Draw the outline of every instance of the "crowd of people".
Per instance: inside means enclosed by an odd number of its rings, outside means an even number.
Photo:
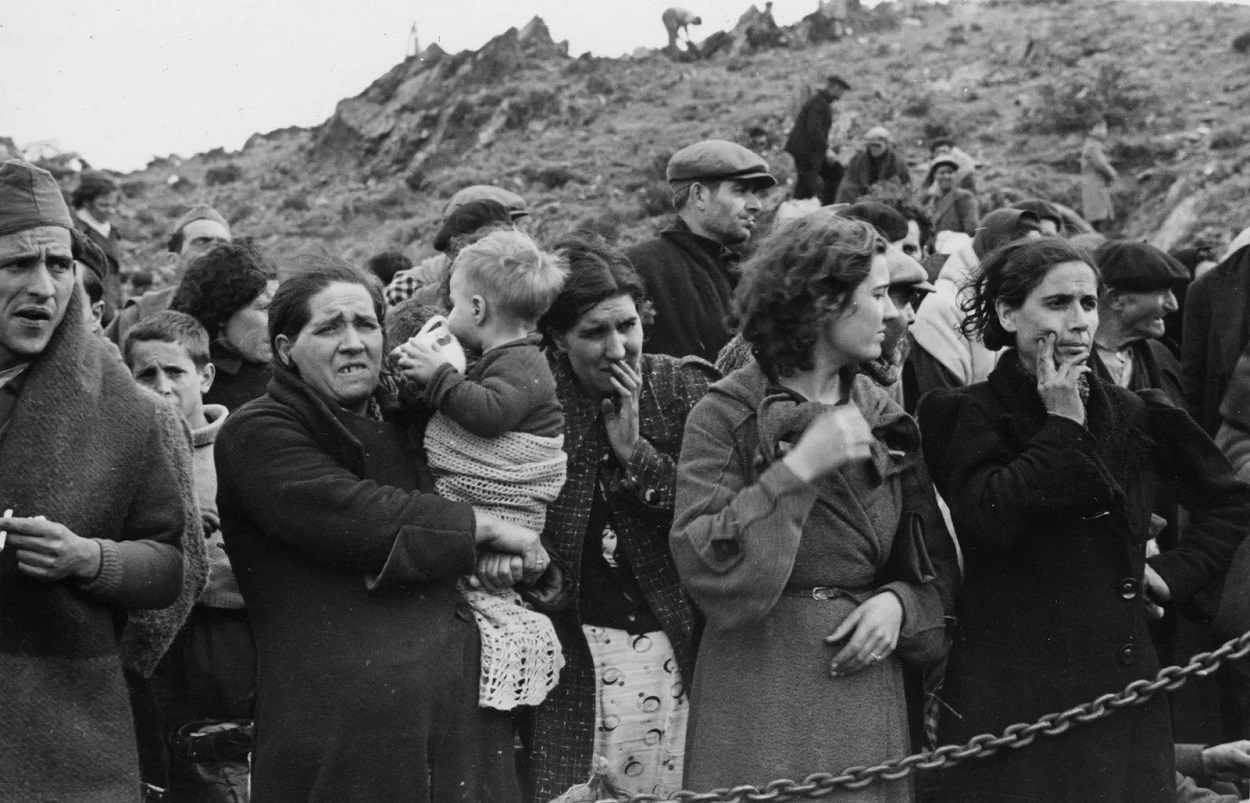
[[[0,704],[0,800],[569,801],[728,787],[871,765],[1067,710],[1124,688],[1250,627],[1234,615],[1250,581],[1239,559],[1250,516],[1250,330],[1245,327],[1250,244],[1217,258],[1210,242],[1173,254],[1097,232],[1113,217],[1095,183],[1115,180],[1098,121],[1083,152],[1089,222],[1042,198],[984,212],[973,159],[949,140],[936,142],[919,182],[884,127],[866,130],[863,149],[844,167],[829,154],[831,107],[852,86],[833,75],[802,109],[786,148],[798,170],[793,196],[766,223],[765,194],[783,192],[765,159],[737,143],[709,139],[678,149],[666,167],[676,219],[653,239],[623,248],[585,230],[536,243],[524,198],[494,186],[467,187],[448,200],[431,257],[380,254],[363,267],[320,253],[275,260],[207,205],[192,206],[170,228],[168,287],[125,299],[111,210],[117,188],[92,173],[67,203],[51,175],[19,160],[0,165],[0,655],[10,685]],[[1203,787],[1250,777],[1250,697],[1242,668],[1228,667],[1189,688],[952,768],[833,794],[844,801],[1233,801],[1245,796]],[[908,190],[906,199],[873,191],[885,182]]]

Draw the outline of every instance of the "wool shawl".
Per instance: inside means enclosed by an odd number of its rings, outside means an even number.
[[[40,515],[100,544],[101,572],[92,582],[35,580],[19,571],[13,548],[0,552],[0,673],[7,685],[0,703],[0,800],[133,801],[139,787],[132,718],[122,671],[122,656],[118,635],[124,624],[127,664],[149,672],[172,639],[204,581],[203,546],[186,427],[172,407],[135,384],[113,348],[86,329],[80,295],[75,293],[48,345],[25,372],[23,388],[0,444],[0,507],[13,509],[18,517]],[[126,610],[162,609],[126,615]],[[183,544],[200,548],[184,554]]]
[[[702,359],[643,354],[640,369],[642,387],[639,408],[640,437],[631,460],[623,468],[602,468],[603,458],[611,451],[598,401],[584,393],[566,357],[549,354],[566,420],[565,449],[568,455],[568,478],[560,496],[549,508],[543,539],[546,547],[567,561],[577,586],[596,483],[602,480],[620,550],[628,556],[649,607],[661,623],[674,649],[683,681],[688,686],[692,677],[697,642],[696,613],[678,578],[668,544],[676,486],[676,465],[688,414],[719,374]],[[596,710],[595,672],[583,632],[576,592],[569,606],[552,616],[567,659],[559,684],[534,713],[529,800],[546,802],[588,777],[592,767]]]

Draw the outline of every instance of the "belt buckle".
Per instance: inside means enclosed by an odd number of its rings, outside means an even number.
[[[832,599],[838,596],[840,592],[837,588],[829,587],[814,587],[811,591],[811,596],[813,600],[822,601]]]

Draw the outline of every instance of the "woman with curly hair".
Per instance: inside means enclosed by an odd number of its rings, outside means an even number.
[[[694,674],[686,785],[697,789],[769,782],[904,756],[910,746],[902,665],[929,666],[946,650],[945,617],[952,607],[957,575],[954,545],[943,523],[921,455],[918,427],[871,378],[857,374],[856,366],[879,357],[887,324],[899,314],[890,300],[884,241],[871,225],[820,211],[775,231],[745,266],[735,299],[736,315],[756,360],[714,385],[688,418],[680,462],[671,546],[683,584],[707,620]],[[895,782],[835,795],[836,800],[909,801],[911,784]]]
[[[216,371],[214,383],[204,397],[205,404],[221,404],[231,410],[265,394],[272,375],[270,348],[267,335],[269,305],[278,284],[275,268],[253,247],[229,243],[217,245],[191,263],[170,305],[171,309],[189,314],[204,326],[210,337],[210,357]]]

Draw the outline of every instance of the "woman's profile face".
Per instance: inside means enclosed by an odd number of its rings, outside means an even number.
[[[383,354],[383,332],[368,291],[363,285],[335,281],[308,300],[310,318],[293,340],[282,334],[274,338],[278,354],[283,361],[296,367],[305,382],[346,409],[361,412],[378,384]]]
[[[251,303],[235,312],[224,324],[221,331],[221,339],[240,356],[252,363],[268,363],[272,358],[268,335],[268,312],[271,300],[278,285],[277,280],[271,280],[257,297]]]
[[[873,257],[870,273],[853,291],[849,302],[843,309],[832,316],[823,334],[825,342],[839,366],[852,365],[876,359],[881,356],[883,343],[886,337],[888,323],[899,317],[899,312],[889,297],[889,268],[885,255],[879,253]]]
[[[635,371],[639,370],[643,336],[642,324],[634,299],[628,295],[621,295],[603,301],[584,313],[569,330],[553,337],[557,346],[567,354],[573,371],[583,389],[592,395],[607,396],[616,394],[611,382],[613,374],[611,367],[616,362],[625,362]]]
[[[1013,309],[1000,302],[996,307],[1000,323],[1007,332],[1014,334],[1017,348],[1024,364],[1031,367],[1036,364],[1041,343],[1052,335],[1055,339],[1054,356],[1056,363],[1075,358],[1081,361],[1088,359],[1099,320],[1098,311],[1098,283],[1093,269],[1083,261],[1069,261],[1052,266],[1039,285],[1033,289],[1019,308]]]

